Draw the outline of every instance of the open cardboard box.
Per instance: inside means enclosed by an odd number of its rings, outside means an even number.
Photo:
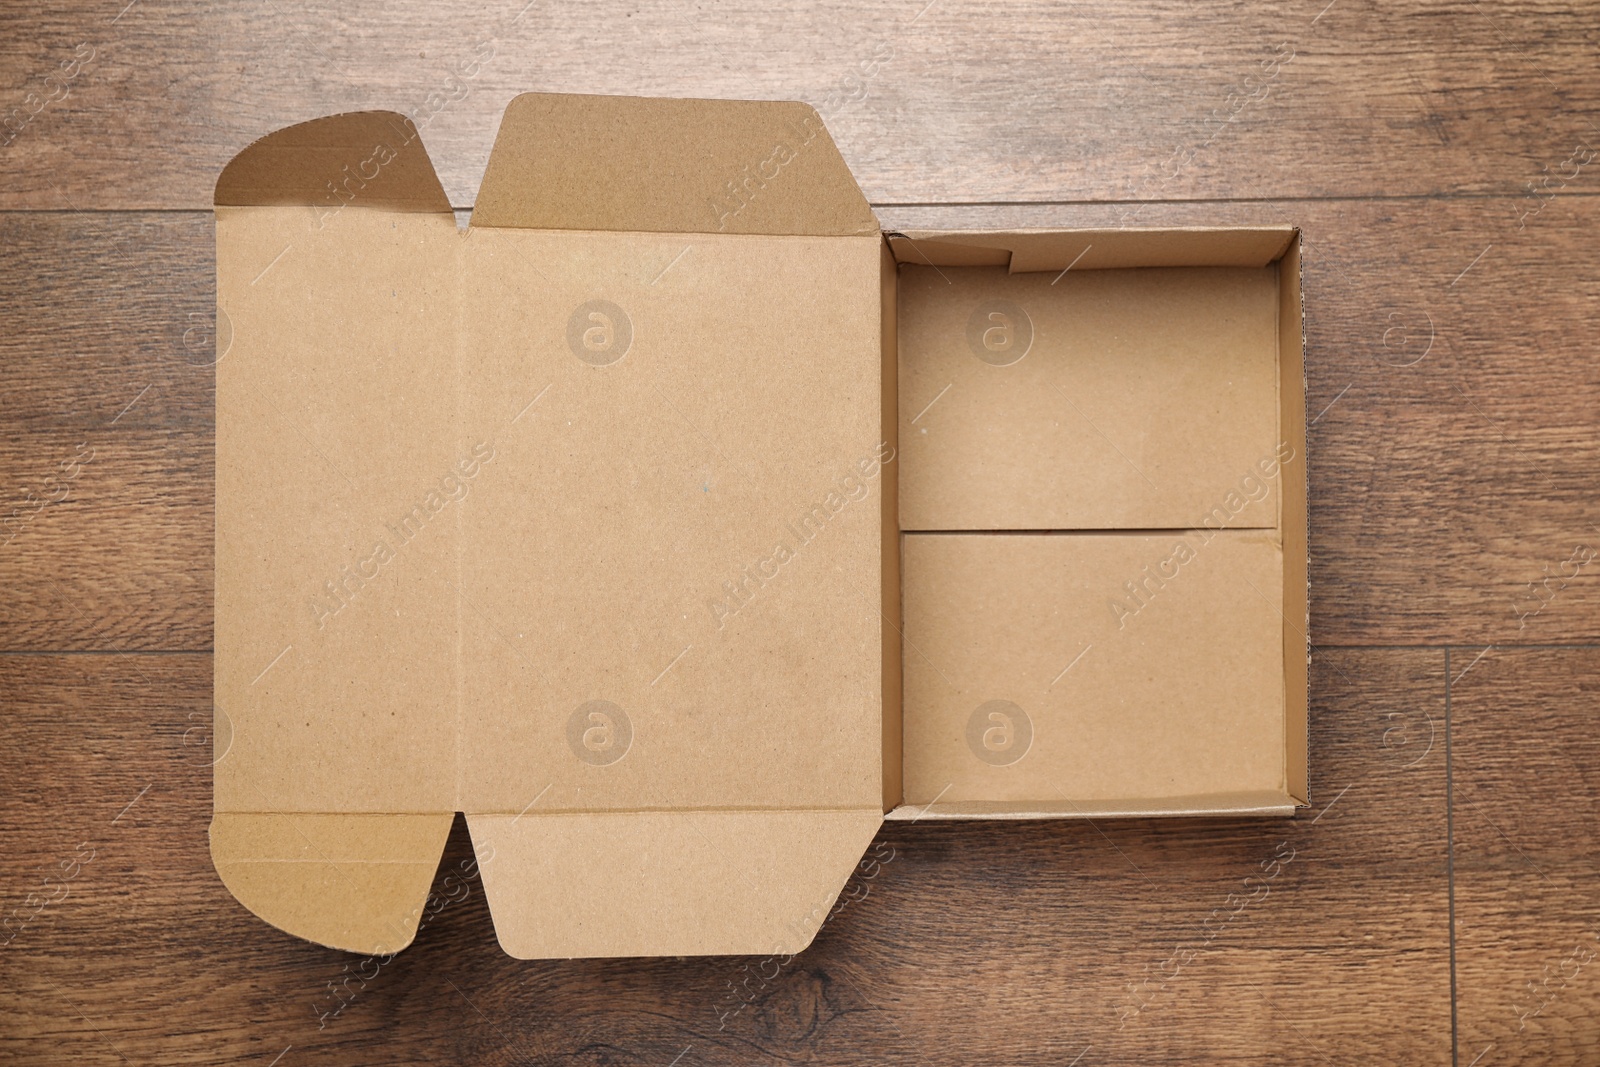
[[[884,234],[813,109],[801,104],[523,95],[507,109],[468,229],[460,231],[414,127],[395,113],[343,114],[278,131],[236,156],[216,186],[218,272],[215,866],[248,909],[291,934],[355,952],[393,953],[413,940],[453,815],[464,812],[500,943],[518,958],[795,952],[809,943],[884,819],[1286,814],[1306,801],[1306,494],[1298,242],[1294,229]]]

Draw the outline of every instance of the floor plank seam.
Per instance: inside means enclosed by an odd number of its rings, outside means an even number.
[[[1519,199],[1527,195],[1522,189],[1508,189],[1503,191],[1394,194],[1291,195],[1273,196],[1119,200],[1113,199],[1074,200],[997,200],[898,202],[869,202],[872,209],[903,210],[967,208],[1112,208],[1133,205],[1170,207],[1226,205],[1317,203],[1463,202]],[[0,209],[0,215],[143,214],[211,215],[212,207],[119,207],[57,208],[9,207]],[[1563,198],[1588,199],[1600,197],[1600,191],[1567,188],[1560,193]],[[451,205],[452,212],[471,213],[473,204]]]

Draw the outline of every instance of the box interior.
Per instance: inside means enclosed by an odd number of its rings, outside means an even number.
[[[1305,802],[1305,512],[1303,370],[1297,233],[1284,227],[1246,230],[907,233],[887,235],[898,269],[896,300],[902,685],[899,744],[885,751],[903,785],[889,818],[1015,818],[1082,815],[1285,813]]]

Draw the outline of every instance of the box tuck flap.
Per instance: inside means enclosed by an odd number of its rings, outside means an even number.
[[[534,229],[832,236],[877,234],[877,220],[813,107],[799,102],[637,98],[556,94],[522,94],[505,111],[474,210],[472,225]]]
[[[216,206],[311,205],[333,210],[348,202],[371,208],[407,212],[451,212],[450,204],[412,121],[399,113],[384,111],[343,113],[290,126],[258,139],[232,159],[218,178],[214,196]]]
[[[835,811],[698,811],[608,812],[467,816],[474,848],[500,945],[516,958],[631,956],[648,947],[650,955],[796,953],[810,944],[882,822],[877,810]]]

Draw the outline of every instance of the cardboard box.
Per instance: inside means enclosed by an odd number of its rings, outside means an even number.
[[[1298,239],[1291,228],[1253,230],[890,235],[899,269],[900,521],[904,534],[904,797],[889,818],[1286,813],[1306,801],[1306,494]]]
[[[1287,813],[1305,800],[1305,492],[1297,239],[1292,229],[884,235],[815,112],[804,104],[524,95],[507,108],[469,227],[460,231],[413,125],[394,113],[345,114],[288,128],[252,144],[223,171],[216,194],[218,272],[215,866],[238,900],[274,926],[325,945],[383,955],[415,937],[450,822],[464,812],[499,940],[514,957],[796,952],[809,943],[884,819],[1166,813]]]

